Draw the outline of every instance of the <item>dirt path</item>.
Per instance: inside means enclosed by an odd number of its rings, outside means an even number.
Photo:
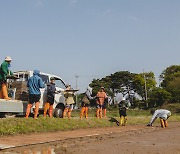
[[[62,132],[50,133],[44,134],[22,135],[11,137],[6,137],[0,138],[0,143],[1,147],[15,146],[19,146],[31,144],[31,146],[21,147],[15,148],[8,150],[4,150],[0,151],[0,153],[8,153],[8,151],[11,153],[22,153],[26,154],[31,153],[54,154],[60,154],[64,153],[73,154],[102,154],[117,154],[122,153],[128,154],[135,153],[139,153],[172,154],[180,154],[180,123],[171,123],[169,127],[165,129],[163,129],[157,125],[153,127],[148,127],[140,125],[136,126],[115,127],[107,128],[89,129],[77,130]],[[37,143],[43,143],[46,142],[46,144],[37,145]]]

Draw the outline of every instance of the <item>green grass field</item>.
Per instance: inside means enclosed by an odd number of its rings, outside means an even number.
[[[33,133],[62,131],[69,130],[84,128],[91,128],[106,127],[117,126],[116,123],[111,120],[110,119],[114,118],[118,120],[119,120],[119,113],[117,108],[112,108],[114,109],[108,109],[107,112],[107,118],[97,119],[95,116],[96,109],[90,109],[89,112],[89,118],[87,119],[83,118],[82,121],[79,117],[80,111],[75,109],[72,113],[72,118],[70,119],[66,118],[62,119],[58,118],[52,118],[52,119],[48,117],[43,119],[42,115],[36,120],[32,118],[27,119],[20,117],[22,118],[6,118],[0,119],[0,135],[3,136],[11,135],[24,134],[29,134]],[[134,125],[141,124],[146,125],[149,121],[152,115],[150,115],[150,111],[144,110],[129,110],[127,111],[128,117],[128,121],[127,125]],[[180,121],[180,114],[173,113],[173,114],[169,119],[170,123],[172,121]],[[156,123],[160,121],[158,120],[157,119]]]

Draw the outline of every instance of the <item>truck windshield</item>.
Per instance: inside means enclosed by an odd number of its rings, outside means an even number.
[[[59,79],[57,80],[55,80],[56,87],[61,87],[59,88],[65,89],[65,85],[63,81]]]
[[[44,83],[45,84],[49,83],[49,77],[46,75],[40,74],[39,76],[41,77]]]

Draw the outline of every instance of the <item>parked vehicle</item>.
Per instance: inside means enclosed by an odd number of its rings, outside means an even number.
[[[14,115],[24,115],[26,111],[26,109],[28,102],[28,90],[26,85],[27,85],[28,78],[32,76],[33,75],[33,71],[16,71],[18,72],[14,72],[14,75],[18,77],[18,79],[8,79],[9,95],[12,99],[13,100],[8,100],[0,99],[0,114],[1,116]],[[54,116],[57,117],[62,117],[65,106],[65,100],[64,95],[65,85],[66,85],[64,81],[59,77],[55,75],[40,72],[40,76],[42,79],[45,85],[50,82],[50,78],[53,77],[55,78],[56,90],[60,93],[56,94],[55,95],[55,100],[53,108],[54,110]],[[45,88],[41,89],[41,96],[39,108],[39,113],[42,113],[44,109],[44,106],[46,102],[47,90],[46,86]],[[31,112],[33,112],[34,107],[33,107]]]

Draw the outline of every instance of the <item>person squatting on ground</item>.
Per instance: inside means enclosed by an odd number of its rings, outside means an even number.
[[[147,125],[148,126],[152,126],[153,122],[158,118],[160,118],[161,127],[163,128],[168,127],[167,119],[171,116],[171,112],[168,110],[163,109],[160,109],[156,110],[151,110],[151,114],[153,114],[153,115],[150,121]]]
[[[12,60],[11,57],[6,57],[4,61],[1,65],[0,70],[0,99],[3,99],[10,100],[10,98],[8,96],[7,82],[7,78],[8,76],[12,76],[13,74],[9,69],[11,65],[10,64]]]
[[[47,84],[47,102],[45,103],[44,110],[44,116],[45,118],[48,110],[49,110],[49,117],[52,118],[53,116],[53,107],[55,96],[55,95],[57,92],[55,86],[55,78],[53,77],[50,78],[50,82],[51,83]]]
[[[85,93],[84,94],[83,99],[82,97],[82,101],[81,108],[82,106],[80,116],[81,120],[85,112],[85,118],[88,118],[88,108],[90,103],[90,99],[91,100],[95,98],[91,96],[92,94],[92,88],[88,86],[88,87]]]
[[[119,106],[119,108],[120,122],[119,122],[121,126],[125,126],[125,125],[127,121],[127,115],[126,110],[128,109],[129,105],[129,104],[123,96],[121,103],[120,101]]]
[[[37,119],[37,117],[39,110],[39,103],[41,96],[40,88],[45,88],[45,87],[42,80],[39,76],[39,72],[40,73],[38,70],[34,70],[33,75],[33,76],[28,79],[27,86],[29,89],[29,100],[26,111],[26,118],[30,117],[29,116],[32,105],[35,103],[35,109],[34,118]]]
[[[106,93],[104,91],[104,87],[101,87],[99,92],[98,92],[96,96],[97,100],[97,110],[96,114],[97,118],[102,118],[102,108],[104,104],[104,102],[107,97]]]
[[[73,104],[75,103],[73,97],[74,97],[74,93],[75,92],[71,91],[71,87],[72,86],[68,85],[67,84],[66,89],[64,92],[65,101],[66,105],[65,103],[65,108],[63,114],[63,118],[67,117],[66,116],[66,114],[68,114],[68,118],[72,117],[71,116],[71,113],[73,109]]]

